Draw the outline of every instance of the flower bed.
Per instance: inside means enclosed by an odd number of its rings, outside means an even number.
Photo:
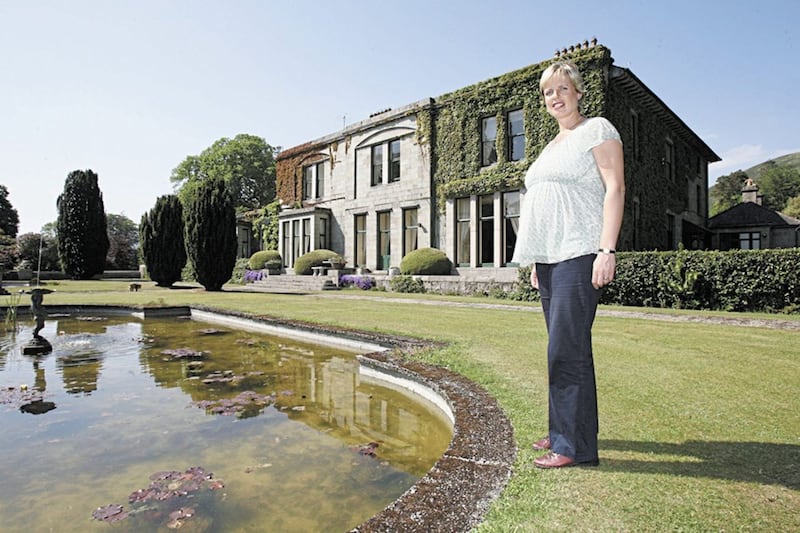
[[[340,276],[339,281],[339,285],[342,287],[357,287],[363,290],[371,290],[375,285],[375,281],[372,277],[360,275],[350,275],[349,274]]]

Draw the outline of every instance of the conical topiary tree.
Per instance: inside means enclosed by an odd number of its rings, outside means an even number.
[[[151,280],[155,281],[158,286],[169,287],[181,279],[181,274],[187,258],[184,242],[184,230],[183,207],[177,195],[165,195],[158,198],[153,208],[142,216],[139,230],[142,255]]]
[[[74,279],[89,279],[104,271],[106,257],[109,246],[106,217],[102,195],[98,185],[98,175],[91,170],[75,170],[68,175],[63,192],[57,199],[58,214],[56,225],[58,240],[58,255],[65,273]]]
[[[224,180],[217,178],[203,181],[194,197],[190,199],[185,211],[185,237],[187,254],[194,267],[197,281],[209,291],[218,291],[231,277],[236,260],[237,242],[235,209],[231,195]]]

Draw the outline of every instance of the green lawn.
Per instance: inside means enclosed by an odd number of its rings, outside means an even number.
[[[296,295],[231,292],[208,293],[196,288],[161,289],[144,282],[142,292],[130,293],[127,282],[106,281],[88,282],[63,281],[46,285],[57,292],[46,295],[44,304],[96,304],[203,305],[293,319],[448,341],[449,347],[423,355],[431,362],[444,365],[478,382],[497,398],[513,423],[519,450],[514,476],[478,530],[483,532],[572,531],[800,531],[800,331],[624,317],[598,316],[594,330],[595,360],[599,391],[601,467],[542,471],[533,467],[534,452],[529,445],[544,434],[547,428],[545,335],[543,318],[534,305],[485,299],[391,294],[353,290]],[[749,314],[736,317],[798,321],[797,317]],[[693,313],[702,316],[720,316],[716,313]],[[477,307],[452,303],[484,304]]]

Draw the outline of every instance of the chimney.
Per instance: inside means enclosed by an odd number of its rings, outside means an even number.
[[[744,183],[742,190],[742,203],[750,202],[755,203],[758,205],[762,205],[762,201],[763,195],[758,195],[758,186],[751,178],[747,178]]]

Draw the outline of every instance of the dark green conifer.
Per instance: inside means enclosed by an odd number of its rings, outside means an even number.
[[[66,179],[64,190],[57,200],[58,216],[56,224],[58,239],[58,255],[65,273],[74,279],[89,279],[104,271],[106,258],[109,247],[106,216],[102,195],[98,185],[98,175],[91,170],[77,170],[71,172]]]
[[[185,237],[187,254],[194,267],[197,281],[209,291],[218,291],[231,277],[236,259],[237,243],[235,210],[232,197],[224,180],[219,178],[202,181],[198,188],[197,194],[189,200],[185,215]]]
[[[179,198],[175,195],[165,195],[158,198],[153,208],[142,216],[139,228],[142,255],[151,280],[155,281],[158,286],[169,287],[181,279],[181,274],[187,258],[184,242],[184,231],[183,208]]]

